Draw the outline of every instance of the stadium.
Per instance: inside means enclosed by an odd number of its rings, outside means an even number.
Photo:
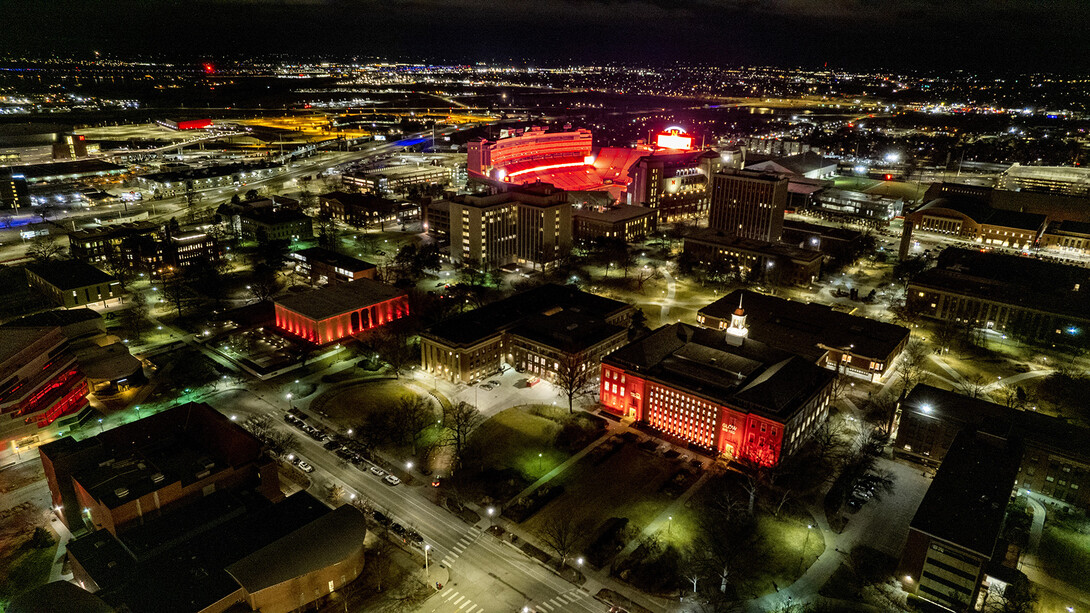
[[[633,147],[607,147],[593,148],[593,134],[587,129],[559,132],[548,132],[543,128],[535,127],[524,131],[518,130],[495,141],[481,139],[468,143],[468,171],[471,178],[487,183],[511,183],[522,184],[546,182],[566,191],[604,191],[609,193],[614,201],[624,203],[631,180],[630,169],[643,157],[692,150],[693,138],[680,128],[670,128],[657,136],[655,147],[639,142]]]

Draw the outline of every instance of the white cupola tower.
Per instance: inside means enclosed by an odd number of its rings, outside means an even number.
[[[736,346],[741,345],[748,334],[748,328],[746,324],[746,316],[742,304],[742,297],[740,296],[738,308],[732,313],[730,326],[726,331],[726,340],[728,344]]]

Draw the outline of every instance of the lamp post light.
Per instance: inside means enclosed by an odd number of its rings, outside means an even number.
[[[100,418],[97,420],[100,427],[100,434],[104,432],[103,419]]]
[[[489,507],[487,510],[487,514],[489,518],[490,523],[490,527],[495,525],[494,524],[494,515],[495,511],[494,507]]]
[[[801,572],[801,568],[803,559],[805,555],[805,552],[811,532],[813,528],[813,524],[807,524],[807,528],[806,537],[804,541],[804,546],[800,554],[800,558],[798,567],[797,572]]]
[[[424,550],[425,552],[425,558],[426,576],[430,576],[429,558],[430,544],[425,544]]]

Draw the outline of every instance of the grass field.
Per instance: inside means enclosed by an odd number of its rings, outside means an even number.
[[[534,481],[568,459],[571,454],[555,448],[553,442],[560,427],[556,421],[531,414],[528,407],[513,407],[497,414],[478,427],[471,436],[470,443],[478,450],[482,466],[498,469],[513,468],[519,472],[530,482]]]
[[[1042,565],[1051,576],[1084,591],[1090,591],[1090,576],[1085,571],[1090,568],[1090,521],[1070,519],[1055,519],[1050,515],[1045,524],[1038,551],[1038,557]]]
[[[791,584],[811,565],[824,550],[825,545],[820,530],[806,528],[811,519],[808,515],[783,513],[778,518],[762,512],[758,517],[758,540],[753,564],[745,568],[738,580],[739,597],[754,598]]]
[[[356,426],[365,415],[377,409],[395,406],[404,398],[416,394],[396,379],[364,382],[335,390],[314,400],[312,408],[326,413],[330,418],[346,427]]]
[[[566,492],[525,522],[524,527],[532,531],[540,530],[551,517],[570,517],[589,534],[610,517],[627,517],[633,529],[642,530],[661,513],[673,499],[659,489],[676,471],[677,465],[661,457],[647,453],[632,445],[624,445],[613,455],[597,466],[588,455],[550,483],[565,485]],[[679,512],[662,536],[681,546],[687,545],[693,533],[692,522],[688,514]]]
[[[0,562],[0,610],[4,610],[8,601],[12,598],[28,590],[45,584],[48,580],[57,546],[53,545],[42,549],[22,548],[15,551],[8,557]]]

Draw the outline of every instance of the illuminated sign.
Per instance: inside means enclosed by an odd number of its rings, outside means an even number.
[[[676,127],[671,127],[657,135],[656,140],[656,144],[658,148],[687,150],[692,149],[693,141],[693,137],[688,135],[682,128]]]

